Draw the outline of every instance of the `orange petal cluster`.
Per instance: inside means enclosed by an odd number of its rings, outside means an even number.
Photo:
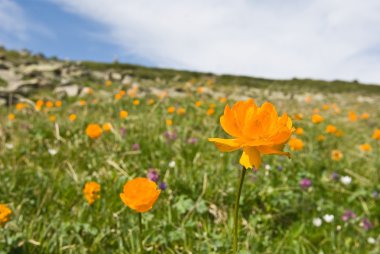
[[[240,164],[246,168],[259,168],[261,161],[261,155],[274,154],[290,156],[290,154],[282,151],[285,145],[288,141],[293,131],[292,122],[286,113],[279,117],[277,112],[273,104],[266,102],[260,107],[257,106],[252,98],[246,101],[239,101],[230,108],[227,104],[220,120],[221,125],[225,132],[232,136],[232,139],[210,138],[208,140],[214,143],[219,150],[223,152],[229,152],[242,149],[243,153],[240,159]]]
[[[10,219],[12,212],[5,204],[0,204],[0,226],[4,226]]]
[[[95,139],[99,138],[102,134],[102,128],[97,124],[89,124],[86,129],[86,132],[87,136],[91,138],[91,139]]]
[[[158,190],[156,183],[146,178],[136,178],[129,181],[124,185],[123,191],[120,195],[121,200],[129,207],[134,210],[141,213],[149,211],[153,206],[160,194],[160,190]]]
[[[100,198],[100,193],[101,187],[98,183],[94,182],[87,182],[84,187],[83,189],[83,193],[85,198],[90,205],[92,205],[96,200]]]

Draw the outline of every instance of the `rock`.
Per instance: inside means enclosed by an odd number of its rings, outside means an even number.
[[[10,63],[3,61],[0,59],[0,70],[7,70],[11,68],[12,66]]]
[[[126,75],[123,79],[121,83],[127,85],[131,84],[133,80],[131,76],[127,75]]]
[[[31,65],[20,68],[20,72],[24,73],[22,74],[30,75],[34,73],[49,72],[60,73],[61,64],[34,64],[36,65]]]
[[[122,75],[120,73],[112,72],[110,76],[111,80],[118,81],[122,80]]]
[[[57,94],[69,96],[67,97],[73,97],[78,95],[80,90],[80,87],[77,85],[67,85],[65,86],[60,86],[55,88],[53,92]]]

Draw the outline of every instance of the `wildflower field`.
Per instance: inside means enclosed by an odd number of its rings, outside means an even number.
[[[220,85],[214,79],[197,77],[186,81],[172,79],[170,84],[158,79],[132,79],[127,83],[106,80],[85,83],[80,95],[69,97],[43,90],[19,101],[11,107],[0,107],[0,253],[231,253],[234,247],[234,220],[237,219],[237,253],[380,253],[380,93],[365,93],[360,90],[336,92],[275,91],[268,88]],[[242,183],[238,215],[234,219],[235,204],[239,183]],[[235,137],[234,141],[220,140]],[[244,169],[245,179],[241,178]]]

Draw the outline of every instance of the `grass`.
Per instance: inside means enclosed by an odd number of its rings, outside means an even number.
[[[182,98],[170,97],[161,100],[146,91],[150,86],[165,87],[160,81],[153,81],[136,74],[135,81],[140,83],[139,105],[133,105],[133,99],[125,96],[117,102],[113,97],[118,91],[130,87],[115,83],[109,87],[88,81],[94,92],[79,98],[62,98],[62,107],[35,111],[33,104],[19,111],[15,108],[1,108],[0,129],[0,202],[8,205],[13,211],[12,219],[0,231],[0,253],[138,253],[138,215],[123,204],[119,197],[126,180],[147,175],[148,168],[158,168],[161,180],[169,186],[161,194],[153,209],[143,215],[144,247],[147,253],[230,253],[232,240],[233,206],[239,178],[239,152],[219,153],[206,138],[226,136],[218,123],[225,105],[207,93],[197,94],[196,88],[207,83],[203,76],[189,74],[184,79],[191,77],[196,79],[191,87],[181,80],[172,81],[171,85],[184,88],[186,96]],[[275,104],[280,113],[287,112],[291,115],[302,112],[304,119],[293,122],[296,127],[303,127],[305,134],[298,137],[304,141],[303,151],[293,151],[291,159],[275,156],[266,156],[261,169],[256,172],[248,170],[242,191],[240,213],[241,211],[240,253],[380,253],[379,225],[380,211],[379,200],[373,196],[373,191],[379,191],[380,172],[379,143],[371,138],[373,130],[379,127],[380,111],[379,94],[368,94],[366,88],[345,93],[334,93],[334,88],[320,88],[325,92],[321,101],[317,98],[308,104],[296,98],[306,96],[301,92],[291,91],[293,99],[275,97],[269,89],[274,81],[256,80],[265,83],[258,92],[248,79],[221,76],[215,78],[215,84],[210,84],[211,94],[220,93],[229,97],[228,104],[234,103],[233,96],[254,95],[258,104],[268,100]],[[95,181],[102,185],[101,198],[91,206],[86,203],[82,193],[83,184],[89,181]],[[102,135],[98,140],[89,140],[85,133],[87,124],[111,122],[114,131]],[[349,111],[370,113],[369,119],[349,122],[346,117]],[[315,108],[319,108],[326,121],[318,125],[311,124],[310,117]],[[334,214],[333,223],[324,223],[319,227],[312,225],[313,218],[321,218],[326,214]],[[334,124],[345,134],[341,137],[325,134],[326,124]],[[34,102],[38,99],[57,101],[54,94],[44,91],[29,98]],[[342,176],[351,176],[352,184],[345,185],[331,177],[334,172]],[[333,161],[329,156],[333,149],[340,149],[345,155],[341,161]],[[169,106],[186,108],[185,115],[170,114],[166,111]],[[346,222],[340,218],[347,209],[354,211],[358,217]],[[304,191],[298,183],[304,178],[312,179],[312,187]],[[371,143],[372,152],[362,152],[357,147],[364,143]],[[374,226],[366,231],[360,223],[366,218]],[[123,109],[129,112],[128,118],[122,121],[117,114]],[[206,113],[211,103],[215,104],[215,113],[209,117]],[[68,117],[72,112],[78,116],[76,122],[69,122]],[[165,132],[175,133],[176,137],[168,141]],[[7,119],[8,112],[17,116],[12,122]],[[332,106],[334,102],[342,113],[334,113]],[[327,139],[321,143],[316,140],[321,133]],[[140,144],[140,151],[131,150],[134,143]],[[173,119],[173,126],[166,126],[165,119]],[[54,124],[48,120],[53,114],[58,118]],[[367,102],[358,102],[358,96],[365,96]],[[203,101],[202,107],[195,107],[195,101]],[[146,104],[151,97],[156,101],[153,105]],[[56,155],[49,154],[48,149],[58,150]],[[322,110],[323,103],[331,106],[328,110]],[[88,103],[81,107],[78,100],[84,100]],[[197,138],[198,142],[189,142],[189,138]],[[377,242],[372,244],[367,241],[372,238]],[[136,73],[144,72],[137,67]]]

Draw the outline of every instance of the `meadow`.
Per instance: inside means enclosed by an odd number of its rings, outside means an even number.
[[[299,91],[276,91],[268,87],[236,86],[220,85],[217,80],[201,77],[196,77],[187,81],[174,80],[171,89],[160,78],[149,80],[136,78],[127,84],[109,81],[87,82],[79,97],[63,97],[46,90],[42,90],[10,107],[0,107],[0,203],[11,209],[11,214],[0,228],[0,253],[139,253],[139,229],[138,214],[123,203],[120,196],[126,182],[137,177],[152,177],[162,191],[152,209],[142,215],[142,242],[145,253],[231,253],[232,243],[233,207],[241,169],[239,161],[242,152],[221,153],[207,138],[214,137],[228,137],[218,122],[226,105],[253,98],[258,106],[269,100],[281,115],[286,112],[293,119],[294,132],[285,149],[292,157],[264,155],[259,169],[248,169],[240,199],[239,254],[254,253],[380,253],[380,183],[380,133],[375,131],[380,128],[380,93],[362,93],[359,89],[345,92],[329,91],[324,93]],[[100,194],[91,205],[83,194],[84,185],[93,181],[100,185]],[[93,138],[87,129],[90,124],[98,124],[102,131]]]

